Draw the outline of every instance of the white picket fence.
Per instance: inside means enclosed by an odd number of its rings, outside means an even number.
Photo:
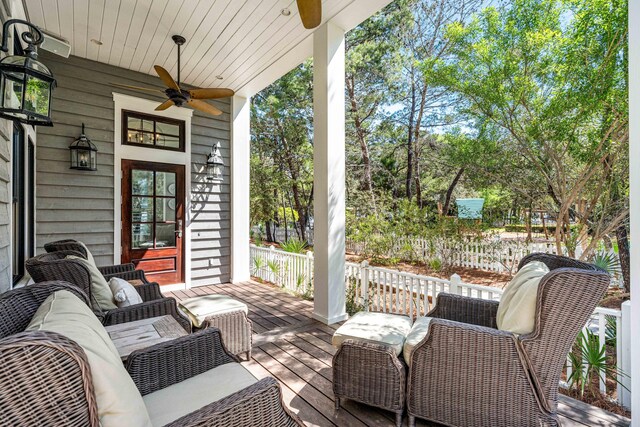
[[[472,297],[498,301],[503,293],[503,289],[462,282],[461,277],[454,273],[449,279],[444,279],[371,266],[365,261],[361,263],[345,263],[345,281],[347,292],[347,299],[360,310],[396,313],[412,316],[423,316],[434,306],[438,294],[443,292]],[[272,246],[267,248],[251,245],[250,250],[252,275],[266,281],[276,284],[293,292],[303,294],[312,291],[313,277],[313,253],[297,254],[281,251]],[[627,408],[630,404],[630,346],[630,328],[629,305],[623,305],[622,311],[598,307],[585,327],[597,335],[601,345],[607,340],[607,321],[615,322],[616,356],[619,370],[616,400]],[[600,383],[600,390],[606,392],[606,386],[602,377]],[[572,372],[568,363],[568,376]]]
[[[549,242],[533,242],[527,243],[520,240],[498,240],[472,241],[449,241],[441,239],[427,239],[420,237],[399,236],[393,239],[393,243],[384,255],[390,257],[405,257],[427,263],[435,258],[450,265],[469,268],[475,268],[502,273],[514,272],[523,257],[533,252],[556,253],[555,243]],[[367,254],[369,249],[365,243],[346,240],[346,251],[356,254]]]

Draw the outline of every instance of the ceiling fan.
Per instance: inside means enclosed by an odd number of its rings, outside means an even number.
[[[320,25],[322,18],[322,0],[296,0],[300,17],[302,21],[303,25],[306,29],[312,29]]]
[[[178,59],[177,82],[171,77],[168,71],[159,65],[154,65],[154,69],[167,88],[163,90],[112,83],[112,85],[124,88],[142,91],[164,93],[168,98],[167,100],[154,109],[157,111],[162,111],[167,109],[172,106],[182,107],[185,104],[197,110],[213,115],[221,115],[222,111],[210,104],[201,100],[210,99],[216,99],[230,97],[234,95],[234,91],[226,88],[208,88],[185,90],[180,88],[180,50],[182,45],[186,42],[185,38],[179,35],[173,35],[172,39],[178,47]]]

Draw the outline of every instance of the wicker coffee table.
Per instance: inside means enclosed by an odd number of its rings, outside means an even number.
[[[177,338],[188,335],[184,328],[170,315],[156,317],[104,327],[105,328],[124,362],[133,351]]]

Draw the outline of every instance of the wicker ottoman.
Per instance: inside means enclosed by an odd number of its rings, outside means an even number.
[[[195,329],[202,329],[210,327],[218,328],[221,332],[224,344],[228,351],[236,355],[245,354],[248,361],[251,357],[252,333],[252,322],[247,318],[248,310],[247,305],[228,296],[216,294],[196,297],[181,301],[177,306],[189,317]]]
[[[345,398],[392,411],[396,413],[396,425],[401,427],[403,410],[405,406],[406,380],[407,365],[398,357],[402,351],[405,338],[412,326],[411,318],[405,316],[382,313],[361,312],[353,316],[334,333],[332,343],[338,349],[333,358],[333,387],[336,409],[340,409],[340,399]]]

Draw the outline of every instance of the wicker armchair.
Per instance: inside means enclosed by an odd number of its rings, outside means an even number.
[[[140,270],[136,270],[133,263],[97,267],[108,281],[111,277],[118,277],[127,280],[139,280],[145,283],[149,283],[145,276],[144,271]],[[60,251],[74,251],[79,253],[83,258],[87,259],[88,255],[86,247],[78,241],[71,239],[66,239],[47,243],[43,246],[48,254],[49,253]]]
[[[545,254],[531,254],[521,261],[519,268],[531,261],[542,261],[552,270],[541,280],[538,291],[534,332],[520,336],[496,329],[497,302],[477,299],[442,293],[438,295],[436,307],[427,315],[432,318],[427,336],[413,351],[410,362],[407,393],[407,403],[410,426],[414,426],[416,417],[451,426],[558,426],[557,409],[558,386],[563,364],[580,330],[585,324],[608,287],[609,276],[595,266],[564,257]]]
[[[4,425],[62,425],[72,427],[99,426],[98,411],[89,364],[83,350],[73,341],[60,334],[44,331],[24,331],[37,309],[50,294],[59,290],[67,290],[75,294],[88,304],[88,297],[75,286],[62,282],[45,282],[0,294],[0,357],[2,361],[0,368],[0,417]],[[143,350],[136,351],[129,360],[127,368],[142,395],[180,382],[195,375],[224,364],[237,361],[235,357],[225,351],[218,329],[207,330]],[[303,426],[302,422],[284,406],[280,387],[273,378],[269,377],[172,422],[171,426],[190,426],[201,425],[226,427],[243,426]]]
[[[103,325],[111,325],[165,315],[172,315],[189,333],[191,329],[191,323],[177,308],[176,299],[163,297],[158,283],[143,283],[134,287],[142,298],[143,303],[116,309],[101,313],[97,313],[101,318]],[[42,282],[55,280],[68,282],[75,285],[91,298],[91,276],[88,269],[81,263],[72,259],[66,259],[67,255],[82,256],[77,252],[68,250],[41,254],[26,261],[25,265],[27,270],[35,282]],[[135,274],[136,271],[110,275],[110,277],[119,277],[129,281],[129,274]]]

